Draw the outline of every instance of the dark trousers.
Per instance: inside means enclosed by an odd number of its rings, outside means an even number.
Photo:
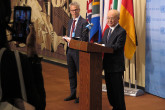
[[[108,99],[110,103],[113,107],[113,110],[126,110],[124,97],[124,93],[123,80],[123,76],[124,72],[115,72],[111,73],[113,72],[107,73],[105,71],[105,78],[107,90],[107,93]]]
[[[67,54],[67,62],[68,66],[69,78],[70,84],[71,96],[76,96],[77,81],[77,72],[79,72],[79,51],[72,49],[68,49]]]

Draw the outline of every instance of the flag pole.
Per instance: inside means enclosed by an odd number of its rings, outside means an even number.
[[[134,55],[135,68],[135,89],[137,89],[137,77],[136,74],[137,76],[136,69],[136,49]],[[136,30],[135,28],[135,32],[136,44],[136,48],[138,46],[138,42],[137,37]]]
[[[130,73],[130,60],[128,58],[129,66],[129,88],[131,88],[131,84]]]
[[[137,89],[137,77],[136,74],[137,76],[136,71],[136,50],[134,55],[135,67],[135,89]]]
[[[134,15],[133,11],[134,13],[133,6],[133,0],[122,0],[122,5],[125,7],[127,7],[126,10],[124,9],[126,8],[121,7],[121,13],[123,10],[124,14],[121,17],[125,18],[119,21],[122,23],[120,23],[122,27],[123,26],[127,25],[131,28],[126,28],[127,34],[131,36],[134,32],[131,30],[134,29],[134,30],[135,30],[135,36],[137,37],[136,35],[136,29],[133,28],[136,28],[135,27],[134,19]],[[130,65],[131,67],[130,63],[130,59],[129,61],[129,87],[125,87],[124,90],[124,94],[126,95],[135,96],[139,96],[144,94],[144,92],[143,91],[139,89],[131,88],[131,80]],[[126,45],[127,45],[127,49],[124,49],[131,52],[135,52],[134,53],[135,60],[134,58],[135,61],[136,59],[135,51],[137,51],[133,49],[135,49],[134,46],[135,46],[134,42],[135,44],[134,40],[136,39],[136,41],[137,43],[137,38],[135,38],[135,39],[133,39],[129,38],[133,41],[132,42],[130,45],[129,42],[126,42],[125,46]],[[129,18],[132,18],[133,20],[134,21],[130,23],[130,21],[127,21],[125,17],[127,17],[126,15],[128,15]],[[131,7],[132,12],[130,12],[127,14],[124,16],[125,12],[129,10],[127,9],[129,7]],[[135,62],[135,80],[137,79],[136,74],[137,76],[136,72],[136,60]],[[138,85],[135,83],[135,87],[137,88],[136,86]],[[130,48],[129,46],[132,45],[131,47],[133,48]],[[134,35],[132,36],[133,38],[134,36]],[[131,24],[129,25],[127,24]],[[132,55],[131,57],[133,57]],[[136,82],[138,81],[134,81]],[[137,47],[137,44],[136,45]]]

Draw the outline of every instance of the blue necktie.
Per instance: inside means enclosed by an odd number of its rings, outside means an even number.
[[[112,29],[110,27],[109,33],[107,37],[107,43],[111,35]]]

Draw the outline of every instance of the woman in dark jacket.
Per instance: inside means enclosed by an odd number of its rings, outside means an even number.
[[[10,18],[11,13],[10,0],[0,0],[0,8],[1,6],[0,13],[0,49],[5,48],[7,49],[3,52],[2,58],[0,64],[0,71],[1,85],[0,85],[2,89],[2,97],[1,101],[7,101],[13,104],[15,99],[20,98],[22,98],[21,90],[16,61],[16,59],[13,51],[10,50],[7,39],[6,34],[6,30],[8,27],[8,25]],[[24,81],[26,92],[27,98],[27,102],[34,106],[37,110],[45,110],[46,104],[46,98],[42,73],[42,69],[41,60],[37,55],[35,47],[35,42],[36,40],[34,27],[32,24],[30,27],[30,32],[28,36],[26,41],[27,47],[27,55],[26,55],[19,53],[22,67],[22,70]]]

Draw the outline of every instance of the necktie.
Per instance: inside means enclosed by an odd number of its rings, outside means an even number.
[[[107,37],[107,43],[111,35],[112,29],[110,27],[109,33]]]
[[[75,26],[75,24],[76,20],[73,20],[71,33],[70,36],[71,38],[72,36],[72,34],[74,30]],[[74,36],[73,35],[73,37],[74,37]]]

